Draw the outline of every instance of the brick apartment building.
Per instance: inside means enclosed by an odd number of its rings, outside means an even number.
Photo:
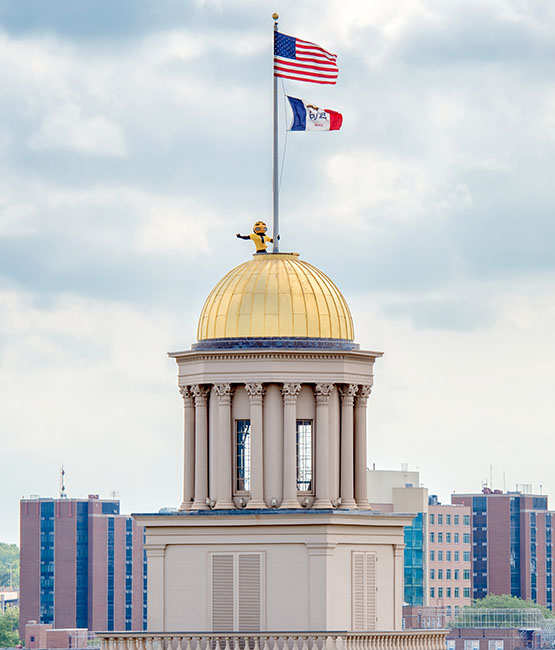
[[[89,495],[88,499],[48,498],[22,499],[20,503],[20,630],[24,630],[27,621],[50,624],[55,628],[87,628],[91,630],[143,630],[146,625],[146,561],[143,549],[143,531],[130,516],[121,515],[119,500],[100,500],[97,495]]]
[[[535,495],[519,492],[505,492],[484,488],[481,494],[452,494],[451,503],[467,505],[472,510],[472,554],[473,598],[482,598],[489,594],[508,594],[536,602],[553,610],[552,569],[552,533],[553,513],[548,510],[548,498],[544,495]]]

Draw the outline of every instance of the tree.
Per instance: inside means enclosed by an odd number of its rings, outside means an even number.
[[[19,590],[19,547],[15,544],[0,543],[0,586],[7,587],[11,586],[15,590]]]
[[[0,647],[14,647],[20,643],[19,633],[17,632],[19,617],[19,608],[15,607],[7,607],[4,613],[0,611]]]
[[[545,618],[552,618],[555,616],[549,609],[530,600],[524,600],[515,596],[505,594],[503,595],[498,595],[490,594],[485,597],[480,599],[473,600],[472,608],[477,609],[538,609]]]

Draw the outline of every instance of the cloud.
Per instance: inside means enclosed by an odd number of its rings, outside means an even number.
[[[93,155],[125,157],[127,153],[127,148],[122,128],[101,115],[87,117],[83,115],[82,108],[75,104],[65,104],[53,108],[44,116],[37,132],[28,139],[29,147],[36,149],[66,149]]]

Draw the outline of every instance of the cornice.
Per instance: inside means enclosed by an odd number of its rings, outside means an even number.
[[[167,353],[169,357],[175,359],[178,364],[183,364],[197,362],[211,362],[229,360],[239,361],[256,360],[326,360],[349,361],[372,361],[383,356],[384,352],[359,350],[355,351],[286,351],[282,350],[276,351],[267,350],[255,351],[243,351],[188,351]]]

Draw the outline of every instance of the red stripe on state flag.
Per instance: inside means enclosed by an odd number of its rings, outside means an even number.
[[[338,130],[341,128],[343,117],[341,113],[327,109],[323,109],[329,114],[330,124],[330,130]]]

